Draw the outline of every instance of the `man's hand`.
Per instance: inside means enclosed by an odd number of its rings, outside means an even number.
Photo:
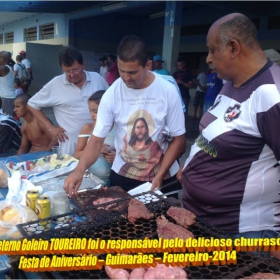
[[[69,139],[67,135],[65,133],[66,131],[62,128],[58,126],[51,126],[49,129],[50,133],[55,136],[57,137],[57,138],[60,142],[64,142]]]
[[[83,172],[80,172],[77,168],[65,179],[63,189],[64,187],[65,192],[68,193],[69,197],[70,197],[74,194],[76,195],[79,188],[82,182],[83,178]]]
[[[160,189],[162,187],[163,177],[158,174],[159,175],[156,175],[152,181],[152,186],[150,190],[153,191],[157,189]]]
[[[115,159],[116,153],[115,151],[111,151],[105,155],[105,159],[106,159],[108,163],[113,163],[114,159]]]
[[[105,157],[110,151],[110,145],[107,144],[103,144],[101,151],[101,154]]]

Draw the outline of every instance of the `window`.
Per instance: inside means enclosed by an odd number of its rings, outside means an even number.
[[[38,40],[37,39],[37,27],[30,27],[32,28],[28,28],[24,29],[24,40],[25,42],[30,41]]]
[[[14,32],[8,32],[10,33],[6,33],[5,36],[5,42],[6,44],[10,43],[14,43]]]
[[[3,44],[3,34],[0,34],[0,44]]]
[[[41,25],[40,28],[40,40],[49,39],[55,38],[54,37],[54,23],[50,23],[50,24]]]

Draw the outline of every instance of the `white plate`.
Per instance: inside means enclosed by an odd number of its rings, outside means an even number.
[[[140,194],[144,192],[150,191],[152,184],[149,182],[147,182],[127,192],[131,195],[135,195]],[[143,196],[135,197],[135,198],[144,203],[149,203],[150,201],[148,200],[156,201],[158,201],[158,198],[155,196],[151,194],[151,197],[148,199],[148,198]],[[162,195],[163,193],[159,190],[157,190],[153,192],[157,194],[159,195]]]

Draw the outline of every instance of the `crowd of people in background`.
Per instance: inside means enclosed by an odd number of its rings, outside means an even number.
[[[87,109],[87,104],[83,101],[84,97],[89,98],[95,92],[106,89],[114,84],[114,83],[120,76],[119,70],[115,55],[111,54],[102,56],[99,60],[100,66],[99,72],[100,76],[98,77],[93,73],[88,72],[84,70],[85,65],[83,60],[79,51],[70,46],[65,48],[59,55],[59,62],[65,75],[56,77],[31,98],[27,99],[26,94],[33,78],[33,74],[30,61],[28,60],[26,52],[23,50],[18,53],[14,61],[10,52],[0,51],[0,78],[2,109],[2,114],[5,113],[11,116],[18,121],[27,121],[19,111],[18,106],[19,100],[27,100],[29,105],[25,105],[27,114],[38,121],[37,127],[47,127],[49,132],[59,141],[64,151],[72,154],[77,153],[76,148],[79,136],[87,133],[78,134],[85,124],[90,124],[90,117],[81,112]],[[187,60],[183,57],[179,56],[176,62],[177,70],[171,75],[167,69],[163,67],[164,61],[161,55],[157,54],[148,60],[151,61],[147,69],[157,74],[161,75],[164,79],[177,84],[177,89],[183,105],[183,110],[186,120],[189,116],[189,107],[191,98],[190,90],[195,88],[195,94],[193,98],[193,120],[200,119],[213,105],[226,80],[220,79],[217,74],[216,69],[212,69],[209,65],[203,65],[199,68],[188,64]],[[52,124],[50,120],[45,116],[42,110],[45,107],[53,107],[58,127]],[[26,145],[27,141],[25,135],[22,141],[24,142],[18,153],[35,151],[32,147],[33,140],[30,136],[27,142],[31,145]],[[276,63],[280,62],[279,53],[272,49],[264,51],[266,56]],[[80,89],[82,89],[82,99],[74,99],[75,94],[72,90],[71,84],[75,84]],[[60,87],[65,94],[55,95],[53,92],[56,87]],[[68,71],[67,69],[72,66],[74,60],[76,69]],[[43,129],[38,129],[39,134],[44,134]],[[83,89],[84,82],[88,87],[87,89]],[[89,129],[93,129],[93,123],[92,122]],[[93,79],[97,86],[93,87]],[[51,146],[47,145],[47,150],[50,150]],[[21,95],[26,98],[16,98]],[[46,148],[45,144],[38,146]]]
[[[189,115],[189,105],[191,98],[190,89],[195,89],[195,94],[193,98],[193,120],[200,119],[213,105],[226,80],[219,78],[215,69],[212,69],[209,65],[201,66],[201,73],[197,68],[187,65],[186,58],[179,56],[176,62],[177,70],[171,76],[168,70],[163,67],[164,60],[159,54],[153,56],[149,65],[148,70],[160,75],[169,82],[177,84],[177,91],[180,97],[186,120]],[[90,123],[90,118],[87,116],[86,118],[80,117],[76,120],[76,116],[86,108],[86,105],[76,107],[70,127],[67,123],[65,115],[68,109],[72,108],[73,100],[69,98],[66,84],[61,85],[56,77],[31,99],[27,112],[35,118],[39,120],[38,127],[48,127],[48,131],[52,132],[53,137],[60,141],[61,146],[67,146],[72,148],[64,150],[71,154],[75,154],[79,131],[85,123]],[[30,62],[26,56],[26,52],[22,50],[16,56],[15,62],[12,58],[12,53],[4,51],[0,52],[0,60],[1,112],[9,115],[19,122],[25,120],[15,105],[20,99],[15,100],[18,96],[26,94],[33,79],[33,74]],[[86,90],[88,99],[96,90],[105,90],[115,82],[120,76],[115,54],[108,55],[104,55],[99,59],[100,67],[99,73],[103,79],[94,90]],[[69,73],[65,70],[66,79],[70,83],[76,84],[79,88],[85,81],[90,83],[89,72],[84,71],[84,63],[81,57],[77,57],[73,50],[72,56],[77,60],[77,69]],[[62,128],[60,129],[52,124],[44,115],[41,109],[49,106],[55,108],[54,112],[57,121]],[[264,54],[274,62],[280,64],[280,54],[272,49],[264,50]],[[27,140],[29,144],[35,141],[31,136],[28,140],[23,136],[23,145],[18,152],[30,152],[34,151],[31,144],[26,146]],[[54,97],[52,93],[53,84],[65,89],[66,97],[60,96]],[[68,69],[63,65],[70,66],[69,61],[60,60],[62,68]],[[85,104],[80,100],[75,100],[76,104]],[[45,149],[47,145],[43,144],[38,146]],[[78,76],[82,75],[76,82],[74,76]],[[44,134],[43,130],[38,129],[39,134]],[[48,145],[47,150],[51,150],[51,146]],[[64,141],[70,137],[71,141]],[[70,101],[67,106],[66,99]],[[83,77],[82,73],[87,73]],[[72,49],[69,45],[68,50]],[[11,146],[14,150],[15,145]]]

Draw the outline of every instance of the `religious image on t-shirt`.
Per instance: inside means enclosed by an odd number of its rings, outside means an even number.
[[[163,157],[163,152],[158,142],[152,140],[151,136],[152,136],[155,128],[154,125],[154,121],[152,117],[148,112],[144,110],[140,110],[131,115],[128,120],[127,127],[127,133],[124,135],[123,140],[124,144],[123,149],[120,150],[120,155],[122,159],[125,163],[120,169],[119,174],[120,175],[137,180],[146,181],[150,181],[154,178],[158,171]]]

